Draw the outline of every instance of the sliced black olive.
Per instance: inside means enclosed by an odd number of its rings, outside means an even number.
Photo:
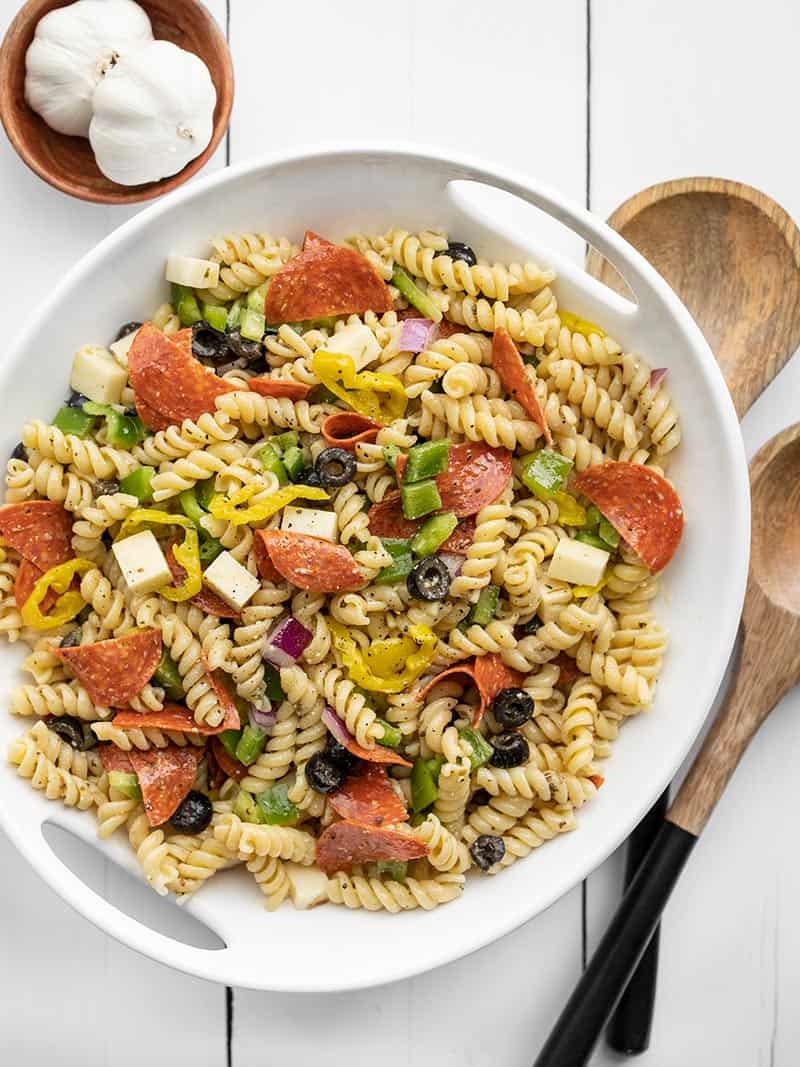
[[[119,492],[120,486],[118,481],[111,479],[99,479],[94,482],[94,495],[97,497],[103,495],[111,495]]]
[[[118,341],[139,329],[142,325],[142,323],[138,321],[130,321],[121,325],[114,338],[114,342]]]
[[[334,488],[343,486],[352,481],[356,474],[356,459],[352,453],[340,447],[330,447],[321,451],[315,462],[314,468],[320,479],[322,486],[326,488]]]
[[[531,719],[534,709],[534,702],[530,695],[522,688],[505,688],[500,691],[495,698],[493,705],[493,714],[499,725],[507,729],[516,729]]]
[[[523,735],[515,732],[501,734],[491,739],[493,753],[489,760],[491,764],[500,768],[512,768],[526,763],[529,759],[530,751],[528,742]]]
[[[218,365],[214,369],[217,376],[222,377],[229,372],[236,369],[243,370],[247,370],[247,362],[243,359],[239,358],[235,360]]]
[[[88,401],[88,397],[72,389],[67,401],[67,406],[74,408],[82,409],[84,404]]]
[[[454,260],[460,260],[466,263],[470,266],[474,266],[477,262],[477,258],[472,248],[466,244],[461,242],[449,242],[447,249],[437,254],[442,255],[447,255]]]
[[[300,484],[320,488],[322,487],[322,480],[314,467],[307,467],[302,469],[294,479],[295,484]],[[302,501],[296,501],[296,504],[302,504]]]
[[[228,347],[234,356],[245,360],[247,365],[253,364],[263,357],[265,351],[263,346],[260,342],[242,337],[239,330],[232,330],[226,337]]]
[[[535,614],[529,621],[519,627],[519,635],[520,637],[535,635],[539,629],[543,625],[541,619]]]
[[[176,830],[192,834],[201,832],[207,828],[211,821],[213,813],[212,803],[206,795],[196,790],[192,790],[184,798],[170,819],[171,824]]]
[[[429,556],[416,563],[409,574],[406,583],[410,595],[415,598],[432,601],[444,599],[447,595],[451,582],[450,573],[445,563],[437,556]]]
[[[93,608],[91,604],[87,604],[79,613],[76,617],[76,623],[82,625],[88,620],[93,611]]]
[[[505,854],[505,845],[502,837],[482,833],[470,846],[470,852],[475,863],[480,869],[485,871],[501,861]]]
[[[341,764],[332,760],[326,752],[319,752],[312,756],[305,768],[306,779],[311,788],[322,794],[332,793],[341,788],[347,773]]]
[[[205,363],[217,364],[229,359],[228,336],[212,327],[205,320],[201,320],[192,326],[192,353],[196,358]]]
[[[83,750],[93,747],[98,742],[92,733],[93,742],[87,739],[83,724],[79,719],[69,716],[52,717],[48,722],[48,727],[72,747],[78,750]]]
[[[332,761],[343,768],[346,774],[353,769],[358,761],[357,757],[350,753],[333,735],[329,735],[325,751],[325,755]]]
[[[81,643],[81,631],[77,628],[71,631],[70,631],[61,639],[59,648],[67,648],[79,646]]]
[[[11,454],[10,459],[22,460],[27,461],[28,457],[28,453],[27,449],[21,441],[15,447]]]

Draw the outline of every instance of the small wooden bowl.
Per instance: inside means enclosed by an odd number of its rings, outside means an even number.
[[[0,118],[10,141],[25,164],[52,186],[72,196],[98,203],[129,204],[154,198],[179,186],[202,168],[218,146],[228,126],[234,95],[233,67],[226,40],[216,21],[202,4],[194,0],[137,0],[150,17],[154,38],[167,40],[199,56],[208,68],[217,93],[212,138],[205,150],[176,174],[159,181],[136,186],[122,186],[106,178],[97,167],[88,139],[68,136],[52,130],[26,103],[24,93],[25,57],[39,20],[53,9],[64,6],[72,0],[28,0],[15,17],[0,47]]]

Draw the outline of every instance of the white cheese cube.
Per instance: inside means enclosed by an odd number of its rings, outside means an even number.
[[[240,611],[260,588],[260,580],[255,577],[228,552],[224,550],[204,572],[203,577],[205,584],[222,598],[234,610]]]
[[[127,372],[114,358],[108,350],[100,346],[88,345],[78,350],[74,357],[70,380],[71,388],[98,403],[117,404],[121,402],[122,392],[127,380]]]
[[[354,361],[356,370],[361,370],[379,356],[381,351],[378,341],[370,328],[363,323],[355,323],[344,327],[334,335],[327,343],[327,350],[333,353],[349,355]]]
[[[121,366],[127,368],[128,364],[128,354],[139,329],[135,329],[108,346],[114,357]]]
[[[281,528],[286,531],[305,534],[336,543],[338,539],[338,517],[334,511],[325,511],[308,508],[302,508],[291,506],[284,507]]]
[[[290,882],[290,894],[295,908],[299,910],[306,910],[316,905],[324,902],[327,898],[327,878],[323,871],[315,867],[302,866],[294,862],[284,862],[283,866]]]
[[[146,530],[114,543],[112,551],[118,563],[127,586],[132,593],[147,594],[172,583],[172,576],[166,560],[152,531]]]
[[[215,287],[219,279],[219,265],[209,260],[177,255],[171,255],[167,258],[165,276],[167,281],[173,283],[193,288],[203,289]]]
[[[592,587],[601,582],[610,553],[579,541],[565,538],[558,542],[549,567],[549,577],[575,584]]]

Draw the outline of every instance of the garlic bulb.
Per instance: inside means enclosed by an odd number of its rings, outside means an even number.
[[[149,19],[142,8],[131,0],[79,0],[71,5],[53,10],[38,22],[33,40],[26,54],[25,98],[29,104],[53,130],[69,135],[87,137],[92,114],[92,99],[97,85],[120,57],[154,39]]]
[[[156,40],[122,58],[96,88],[93,104],[94,112],[89,131],[89,138],[98,166],[106,177],[122,185],[135,185],[158,180],[176,173],[206,148],[212,136],[216,92],[207,67],[198,57],[166,41]]]

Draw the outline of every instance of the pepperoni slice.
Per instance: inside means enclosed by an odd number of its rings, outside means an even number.
[[[104,770],[108,772],[134,773],[132,764],[129,757],[129,754],[112,743],[103,743],[98,748],[100,757]]]
[[[74,557],[70,542],[72,527],[71,517],[61,504],[47,500],[33,500],[0,506],[0,536],[5,544],[13,548],[43,572]]]
[[[14,588],[16,606],[21,610],[33,590],[33,586],[44,573],[41,569],[24,557],[20,561],[16,577]],[[40,603],[40,611],[46,615],[54,605],[59,596],[53,589],[49,589]]]
[[[172,342],[188,354],[192,355],[192,340],[193,332],[191,326],[178,331],[170,336]]]
[[[238,724],[234,727],[225,722],[216,727],[211,727],[206,724],[196,724],[192,710],[184,706],[166,702],[161,710],[141,713],[128,709],[121,710],[114,716],[113,724],[122,729],[152,728],[162,730],[172,730],[204,736],[214,735],[230,728],[238,728]]]
[[[265,306],[266,319],[270,323],[302,321],[327,316],[359,314],[369,310],[381,313],[392,309],[392,299],[388,287],[366,259],[353,249],[337,246],[309,231],[306,235],[302,252],[288,262],[273,278],[267,291]]]
[[[83,685],[94,703],[102,706],[124,708],[152,677],[160,659],[162,646],[160,629],[151,628],[135,631],[118,638],[72,647],[54,649],[54,653],[66,663]]]
[[[373,442],[376,438],[381,427],[378,423],[365,415],[354,412],[336,412],[326,417],[322,423],[321,432],[328,446],[337,446],[355,453],[356,445],[362,442]]]
[[[378,744],[369,749],[362,746],[352,737],[340,740],[346,749],[353,755],[360,759],[373,764],[381,764],[411,767],[412,763],[407,760],[393,749]]]
[[[370,532],[381,538],[390,538],[411,539],[423,524],[425,520],[408,520],[403,514],[399,491],[388,494],[384,500],[372,506],[368,514]],[[439,551],[465,555],[474,538],[475,524],[475,517],[469,517],[457,525],[453,532],[440,547]]]
[[[153,748],[145,751],[133,749],[128,755],[139,781],[145,812],[151,826],[160,826],[170,818],[192,787],[196,775],[198,763],[202,756],[202,750],[191,746],[181,747],[171,743],[162,749]]]
[[[588,468],[575,478],[574,487],[589,499],[603,514],[653,573],[660,571],[669,563],[677,548],[683,532],[684,516],[681,502],[674,488],[662,475],[643,465],[621,462],[610,462]]]
[[[208,614],[221,618],[240,619],[240,613],[233,609],[220,597],[210,589],[203,587],[195,596],[191,598],[190,603],[196,606]],[[173,549],[178,539],[174,539],[168,546],[165,555],[166,560],[176,586],[180,585],[186,577],[186,571],[175,558]]]
[[[438,324],[438,339],[442,339],[450,337],[456,334],[465,332],[465,326],[450,322],[443,318]]]
[[[262,377],[255,377],[248,380],[249,388],[263,396],[274,398],[287,398],[294,401],[302,400],[306,398],[311,389],[309,385],[303,383]]]
[[[583,675],[577,666],[576,661],[565,652],[562,651],[552,662],[559,667],[558,685],[567,688],[571,687],[574,682]]]
[[[218,765],[225,775],[237,781],[241,780],[248,775],[248,768],[234,757],[230,755],[221,742],[217,737],[212,737],[210,744],[213,755]]]
[[[542,430],[547,444],[552,445],[552,434],[545,418],[540,402],[521,356],[513,340],[505,328],[501,327],[494,332],[492,347],[492,363],[506,389],[523,408],[530,417]]]
[[[188,418],[196,421],[203,413],[214,413],[215,399],[221,394],[235,390],[237,386],[208,370],[191,353],[191,345],[177,343],[146,322],[138,331],[128,355],[129,374],[139,415],[150,429],[159,430]]]
[[[253,550],[258,573],[262,580],[273,583],[277,583],[281,581],[282,577],[272,562],[266,544],[258,535],[253,542]]]
[[[254,531],[263,543],[271,561],[279,574],[299,588],[320,593],[334,593],[363,588],[368,581],[346,547],[313,536],[272,529]]]
[[[442,510],[452,510],[460,518],[475,514],[499,497],[512,475],[512,453],[502,448],[494,448],[483,442],[466,442],[451,447],[449,452],[448,469],[435,479],[442,502]],[[398,478],[402,477],[407,460],[406,456],[398,456],[397,465]]]
[[[458,677],[464,685],[474,685],[478,691],[480,702],[473,715],[473,725],[477,726],[481,721],[487,708],[502,689],[521,686],[525,676],[520,672],[507,667],[498,654],[490,654],[465,661],[435,676],[419,693],[424,700],[432,688],[448,677]]]
[[[406,821],[409,815],[404,804],[390,783],[385,767],[375,764],[369,764],[358,769],[347,778],[343,786],[330,797],[331,806],[342,818],[368,826],[379,826]]]
[[[239,729],[241,725],[239,713],[233,696],[224,680],[222,670],[212,670],[206,652],[201,650],[201,657],[211,685],[213,689],[224,714],[223,722],[220,729]]]
[[[382,860],[405,861],[425,857],[429,853],[426,845],[405,833],[387,829],[368,827],[349,820],[342,820],[331,825],[321,834],[317,842],[317,864],[328,876],[338,870],[346,870],[356,864]]]

